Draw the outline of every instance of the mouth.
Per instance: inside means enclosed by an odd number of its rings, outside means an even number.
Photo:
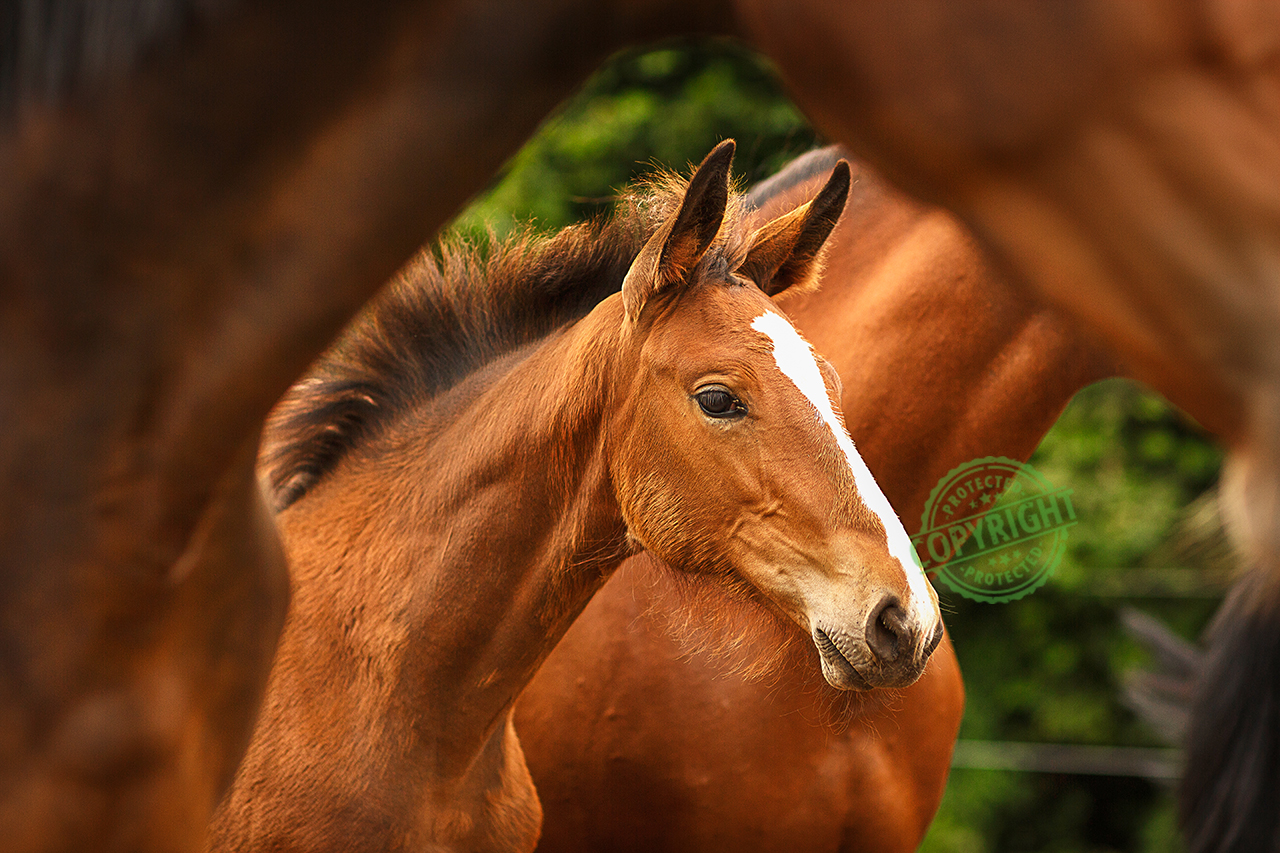
[[[872,689],[870,682],[860,674],[828,633],[821,628],[814,628],[812,636],[820,656],[822,673],[826,681],[834,688],[847,691]]]

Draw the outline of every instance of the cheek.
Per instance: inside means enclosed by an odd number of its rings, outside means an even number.
[[[662,449],[660,464],[639,478],[633,495],[634,507],[650,517],[691,529],[704,529],[719,534],[722,528],[730,526],[743,509],[754,506],[760,501],[761,485],[745,475],[740,465],[736,465],[734,460],[704,447],[686,446],[668,446]]]
[[[626,513],[629,531],[650,552],[677,570],[692,572],[710,572],[724,567],[726,560],[726,535],[731,524],[730,514],[708,501],[692,499],[696,493],[684,483],[673,483],[669,478],[656,476],[640,481],[633,497],[630,512]]]
[[[759,485],[749,483],[735,457],[742,455],[729,445],[741,445],[702,428],[703,436],[660,436],[651,430],[643,439],[646,459],[636,469],[625,489],[618,489],[625,517],[632,534],[652,552],[679,569],[700,570],[719,566],[724,560],[728,539],[745,510],[758,504]]]
[[[640,478],[634,485],[631,493],[624,498],[624,515],[631,533],[649,550],[669,560],[683,530],[685,514],[682,510],[680,498],[660,476],[653,475]]]

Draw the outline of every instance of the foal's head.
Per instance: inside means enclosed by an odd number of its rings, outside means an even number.
[[[682,570],[738,576],[757,588],[772,605],[813,637],[827,682],[842,689],[908,685],[919,676],[942,631],[936,595],[915,563],[910,539],[848,437],[837,409],[840,381],[829,364],[815,354],[769,299],[787,288],[807,284],[818,274],[820,250],[843,209],[849,184],[849,168],[841,161],[823,190],[810,203],[763,226],[734,249],[720,232],[726,209],[732,142],[719,145],[697,169],[679,206],[647,243],[626,276],[622,296],[625,308],[623,339],[629,347],[630,384],[621,390],[610,451],[611,472],[630,534],[650,552]]]

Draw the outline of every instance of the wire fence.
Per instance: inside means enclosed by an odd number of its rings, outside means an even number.
[[[1042,773],[1135,777],[1161,781],[1173,781],[1179,778],[1183,752],[1177,749],[969,740],[961,739],[956,742],[951,764],[955,768],[1015,771]]]

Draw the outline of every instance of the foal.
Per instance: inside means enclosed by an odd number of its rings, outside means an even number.
[[[799,645],[763,681],[726,676],[726,669],[750,670],[754,646],[713,657],[702,652],[706,623],[718,621],[727,604],[702,594],[693,609],[671,576],[640,559],[628,561],[591,601],[518,700],[516,723],[546,813],[539,853],[735,851],[741,853],[905,852],[917,850],[941,800],[963,708],[963,687],[953,650],[944,638],[920,679],[905,690],[840,695],[814,683],[812,654]],[[820,289],[785,294],[780,304],[841,374],[848,428],[910,530],[916,527],[932,486],[953,467],[984,454],[1027,459],[1075,391],[1117,369],[1106,353],[1069,321],[1029,299],[995,272],[955,218],[902,196],[869,169],[854,162],[853,188],[840,222],[829,239]],[[762,220],[787,212],[813,195],[844,151],[827,149],[804,156],[748,194]],[[710,613],[713,619],[690,618],[677,637],[670,629],[670,612]]]
[[[817,646],[826,679],[840,688],[909,684],[917,678],[942,633],[935,595],[912,560],[905,532],[857,455],[833,408],[834,378],[768,297],[809,280],[847,194],[849,170],[842,162],[813,202],[748,234],[727,188],[733,145],[726,141],[709,154],[687,185],[658,185],[607,224],[570,229],[549,241],[496,249],[485,264],[446,252],[443,275],[425,258],[383,296],[282,405],[270,430],[263,463],[281,501],[280,525],[291,561],[295,591],[258,727],[233,788],[214,820],[211,849],[530,849],[537,839],[541,812],[510,722],[514,699],[590,597],[622,559],[642,548],[684,572],[721,578],[798,624]]]

